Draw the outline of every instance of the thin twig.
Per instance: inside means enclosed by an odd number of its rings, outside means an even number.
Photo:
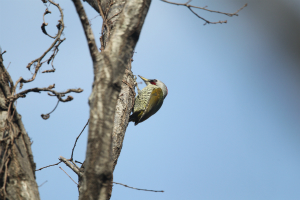
[[[2,51],[0,48],[0,52],[1,56],[6,53],[6,51],[5,49],[2,53],[1,51]]]
[[[39,171],[45,168],[46,168],[60,164],[62,161],[59,161],[58,163],[50,165],[40,168],[34,171]]]
[[[206,23],[203,25],[208,24],[218,24],[227,23],[227,20],[223,21],[213,22],[211,22],[205,19],[194,12],[191,8],[194,8],[204,10],[210,12],[217,13],[229,16],[230,17],[234,16],[238,16],[238,14],[237,13],[241,11],[241,10],[247,6],[247,4],[246,4],[236,11],[237,12],[232,13],[228,13],[212,10],[208,9],[205,7],[201,7],[190,5],[191,0],[185,3],[178,3],[172,2],[165,0],[160,0],[162,1],[166,3],[167,3],[180,6],[184,6],[186,7],[194,14],[199,18],[205,21]]]
[[[216,13],[222,14],[226,15],[230,17],[234,16],[238,16],[238,14],[237,13],[241,11],[241,10],[247,6],[247,4],[246,4],[236,11],[237,12],[232,13],[228,13],[212,10],[205,8],[207,7],[201,7],[195,6],[188,4],[192,1],[191,0],[186,3],[178,3],[172,2],[165,0],[160,0],[166,3],[172,4],[175,5],[190,7],[200,9],[211,12]]]
[[[45,181],[40,185],[37,187],[40,187],[44,185],[44,184],[48,182],[47,180]]]
[[[71,155],[71,158],[69,159],[67,159],[61,156],[60,157],[59,159],[63,162],[70,168],[79,176],[81,175],[80,170],[80,169],[73,160],[73,154],[78,140],[81,135],[85,129],[88,124],[89,124],[89,119],[80,133],[77,137],[74,144]],[[68,162],[70,161],[73,163]]]
[[[144,189],[136,188],[120,183],[116,182],[112,182],[115,184],[122,185],[122,186],[137,190],[145,191],[156,192],[165,192],[162,190],[152,190]]]
[[[113,18],[119,15],[123,10],[119,11],[119,12],[112,16],[108,19],[105,21],[109,21]]]
[[[241,11],[241,10],[247,6],[247,3],[239,9],[234,13],[231,14],[234,15],[238,16],[238,14],[237,13]]]
[[[65,175],[66,173],[68,177],[78,186],[78,185],[66,172],[60,167],[59,167],[61,170],[65,172]]]
[[[188,8],[189,10],[199,18],[205,21],[206,23],[203,25],[210,24],[216,24],[221,23],[219,24],[226,23],[227,23],[227,20],[223,21],[215,22],[211,22],[207,20],[200,16],[189,7]]]
[[[82,166],[83,163],[76,160],[75,161],[76,163],[80,163]]]
[[[46,114],[41,114],[41,117],[46,120],[47,119],[49,118],[51,113],[54,112],[58,105],[60,101],[58,100],[56,105],[52,111]]]
[[[11,63],[10,61],[6,69],[7,71]]]
[[[77,137],[74,144],[72,151],[70,160],[73,160],[73,154],[77,141],[81,135],[83,131],[84,131],[86,127],[89,123],[89,118],[86,124],[80,133]]]
[[[89,20],[90,25],[93,25],[91,24],[92,20],[93,20],[101,15],[96,15],[96,16],[90,19]]]

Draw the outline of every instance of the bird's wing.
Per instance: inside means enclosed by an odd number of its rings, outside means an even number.
[[[150,97],[146,105],[146,107],[144,111],[142,116],[140,117],[139,122],[141,122],[147,119],[158,111],[162,105],[163,101],[163,93],[161,88],[157,87],[152,90]]]

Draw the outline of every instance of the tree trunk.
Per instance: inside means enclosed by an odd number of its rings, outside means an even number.
[[[8,101],[7,97],[12,96],[11,92],[13,87],[13,83],[11,78],[3,64],[2,54],[0,54],[0,126],[0,199],[19,200],[36,200],[40,199],[37,184],[35,178],[35,166],[31,149],[31,143],[21,120],[21,115],[19,115],[13,103]]]
[[[90,120],[88,141],[84,172],[80,180],[80,185],[79,189],[80,193],[79,199],[101,199],[105,200],[110,198],[112,183],[112,173],[114,169],[121,150],[125,132],[128,124],[128,120],[134,101],[135,94],[134,89],[133,78],[131,70],[131,58],[140,34],[142,26],[149,8],[151,0],[131,0],[126,2],[121,0],[116,0],[112,2],[107,0],[101,1],[100,8],[97,1],[90,1],[92,6],[97,6],[103,19],[103,34],[100,39],[101,45],[101,54],[97,50],[93,35],[83,8],[79,0],[73,0],[85,32],[88,42],[94,68],[94,77],[93,90],[89,100],[90,106]]]

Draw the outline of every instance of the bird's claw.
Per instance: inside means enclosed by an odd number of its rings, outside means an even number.
[[[134,83],[137,89],[138,93],[139,94],[141,90],[139,89],[138,84],[136,80],[137,80],[137,76],[135,75],[133,75],[133,77]]]
[[[134,84],[137,85],[136,79],[137,81],[137,76],[135,75],[133,75]]]

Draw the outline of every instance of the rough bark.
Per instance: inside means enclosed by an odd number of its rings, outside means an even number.
[[[133,100],[135,95],[130,65],[132,54],[139,37],[141,29],[150,5],[151,0],[135,0],[127,1],[124,5],[124,1],[102,1],[100,11],[102,17],[104,17],[105,26],[103,30],[104,35],[101,42],[103,44],[101,53],[95,51],[95,46],[94,37],[89,26],[88,21],[81,4],[79,0],[73,0],[85,31],[94,65],[94,77],[93,90],[89,100],[90,106],[90,120],[88,141],[84,172],[82,177],[80,177],[80,195],[79,199],[109,199],[111,190],[112,174],[113,170],[122,147],[122,143],[128,122],[128,118],[133,104]]]
[[[7,97],[11,96],[11,92],[13,87],[13,83],[10,76],[4,67],[2,55],[0,53],[0,189],[0,199],[19,200],[36,200],[40,199],[37,185],[35,179],[35,166],[31,149],[31,143],[21,120],[21,115],[19,115],[14,106],[7,99]]]
[[[124,74],[122,86],[120,94],[117,103],[116,107],[116,111],[114,120],[113,139],[113,145],[112,143],[113,149],[112,155],[113,165],[113,169],[115,169],[123,144],[123,142],[125,135],[126,129],[128,125],[128,117],[130,114],[134,103],[134,99],[136,94],[134,89],[135,87],[131,69],[131,62],[129,62],[126,69],[126,73]],[[114,31],[116,23],[120,17],[120,13],[125,5],[126,0],[116,0],[112,2],[111,0],[101,0],[100,3],[103,12],[103,16],[106,20],[106,24],[103,28],[103,49],[105,49],[108,42],[109,44],[110,34]],[[97,0],[86,0],[90,5],[92,7],[99,13],[100,13],[98,2]]]

